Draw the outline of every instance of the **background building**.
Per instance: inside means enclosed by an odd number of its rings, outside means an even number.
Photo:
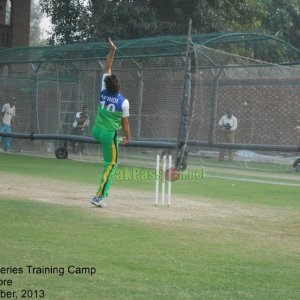
[[[30,22],[30,14],[31,0],[0,0],[0,48],[4,48],[19,47],[29,46]]]

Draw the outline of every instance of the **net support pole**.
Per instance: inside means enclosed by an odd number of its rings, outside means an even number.
[[[217,115],[218,98],[219,86],[219,78],[222,71],[222,69],[220,69],[216,68],[216,72],[214,77],[213,88],[213,92],[211,106],[211,119],[209,136],[208,138],[209,144],[214,144],[216,139],[215,137],[216,135]]]
[[[188,35],[186,44],[185,67],[184,85],[183,92],[183,97],[181,115],[179,131],[177,143],[177,147],[175,165],[177,169],[184,170],[186,169],[187,147],[187,143],[189,131],[190,115],[191,90],[191,82],[192,78],[191,67],[191,35],[192,19],[190,19],[188,26]]]
[[[37,73],[40,67],[41,63],[32,63],[31,66],[33,71],[32,82],[32,92],[31,111],[31,133],[32,135],[38,133],[38,113],[37,109],[38,99],[38,82]]]
[[[138,76],[140,80],[139,83],[139,101],[137,107],[138,112],[137,115],[137,132],[136,136],[137,140],[140,139],[141,135],[142,114],[143,99],[144,87],[143,75],[143,71],[141,68],[138,72]]]

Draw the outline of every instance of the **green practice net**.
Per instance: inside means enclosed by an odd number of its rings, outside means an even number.
[[[238,122],[238,126],[235,132],[235,143],[241,145],[241,149],[234,149],[235,160],[255,161],[290,164],[297,156],[296,152],[282,155],[284,151],[275,153],[271,151],[263,152],[255,149],[256,145],[277,145],[299,147],[300,137],[299,127],[300,123],[299,115],[300,109],[299,103],[300,89],[300,66],[288,66],[271,64],[210,48],[193,43],[194,63],[192,92],[193,96],[189,137],[189,141],[195,145],[200,142],[220,143],[225,142],[224,133],[218,124],[222,116],[226,114],[227,110],[231,109]],[[219,150],[205,152],[200,146],[191,148],[199,154],[217,158]],[[253,145],[254,149],[249,150],[243,148],[243,145]]]
[[[200,45],[213,36],[193,36],[192,80],[190,122],[188,142],[192,145],[189,150],[190,155],[202,156],[207,153],[217,155],[218,149],[204,147],[203,143],[222,142],[222,134],[217,125],[219,119],[230,106],[238,120],[238,127],[235,140],[237,144],[254,145],[261,144],[291,146],[299,146],[299,126],[300,70],[297,65],[291,66],[275,65],[218,50]],[[65,135],[71,134],[76,112],[80,111],[83,105],[87,106],[91,121],[85,136],[91,137],[91,128],[94,121],[99,99],[101,77],[104,65],[109,49],[106,43],[93,43],[88,44],[47,47],[4,49],[0,53],[0,80],[1,84],[0,99],[1,106],[13,96],[18,98],[13,132],[26,134]],[[180,124],[182,102],[184,91],[186,36],[157,38],[128,41],[116,41],[118,48],[113,70],[119,77],[121,82],[121,91],[130,102],[130,120],[133,141],[159,141],[176,143]],[[36,151],[53,154],[54,150],[62,141],[35,141],[13,139],[13,150]],[[99,145],[87,143],[86,148],[88,154],[99,154]],[[122,153],[126,155],[139,149],[126,148]],[[242,155],[249,157],[253,154],[243,151]],[[244,150],[235,148],[235,155]],[[289,156],[297,156],[297,153],[290,153]]]

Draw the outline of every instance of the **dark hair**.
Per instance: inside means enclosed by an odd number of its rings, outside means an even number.
[[[109,92],[109,93],[113,94],[117,94],[119,92],[120,88],[120,84],[118,79],[113,73],[112,75],[106,76],[104,80],[106,87]]]
[[[228,108],[227,111],[227,115],[233,115],[234,112],[232,108]]]

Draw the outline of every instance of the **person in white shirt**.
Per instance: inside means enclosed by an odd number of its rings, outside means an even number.
[[[88,107],[85,105],[84,105],[81,112],[77,112],[75,118],[75,120],[72,125],[73,129],[73,134],[76,135],[81,135],[81,136],[85,135],[85,132],[86,130],[89,126],[90,122],[90,118],[88,112]],[[74,142],[72,143],[73,153],[78,153],[83,154],[83,153],[85,149],[84,143]]]
[[[226,115],[222,116],[218,123],[222,130],[224,135],[224,142],[229,143],[234,143],[235,139],[235,132],[237,128],[237,119],[234,115],[233,117],[233,113],[232,109],[228,109]],[[229,157],[229,161],[233,161],[233,149],[221,149],[219,153],[219,161],[224,161],[225,151],[228,150]]]
[[[14,118],[16,113],[15,112],[16,98],[14,97],[12,97],[10,102],[3,105],[1,112],[2,125],[1,123],[0,126],[0,132],[9,133],[11,133],[12,124],[13,118]],[[5,138],[4,151],[8,151],[10,148],[11,144],[11,140],[10,136]],[[1,141],[1,135],[0,137],[0,143]]]

